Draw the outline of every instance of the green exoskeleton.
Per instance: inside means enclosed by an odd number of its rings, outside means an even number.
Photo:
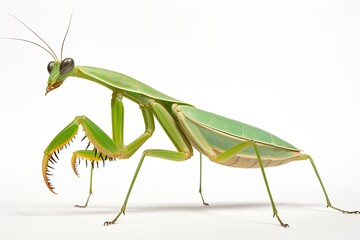
[[[260,168],[270,200],[274,216],[284,228],[289,226],[280,219],[269,185],[265,171],[265,167],[279,166],[293,161],[304,160],[309,160],[314,170],[326,198],[327,206],[343,213],[354,214],[359,214],[359,211],[347,211],[334,207],[330,201],[315,165],[313,159],[298,148],[274,135],[255,127],[208,112],[199,109],[186,102],[180,101],[156,90],[145,84],[121,73],[99,68],[86,66],[76,66],[72,58],[62,59],[62,52],[65,40],[71,23],[71,18],[62,45],[60,60],[55,53],[40,37],[21,21],[17,19],[35,34],[49,49],[38,44],[24,39],[10,38],[10,39],[28,42],[44,49],[55,59],[48,64],[49,77],[46,90],[46,94],[60,87],[68,77],[80,78],[94,82],[112,91],[111,104],[112,136],[108,136],[104,131],[86,116],[77,116],[55,137],[45,149],[42,165],[42,173],[46,186],[54,193],[54,188],[50,181],[51,172],[61,149],[69,144],[77,133],[81,124],[85,134],[84,138],[88,138],[89,144],[86,149],[73,152],[71,163],[74,172],[78,175],[76,167],[77,161],[90,161],[91,167],[89,196],[83,207],[87,207],[92,191],[93,164],[118,159],[128,159],[152,136],[155,130],[154,119],[158,121],[175,147],[176,151],[159,148],[144,150],[133,177],[124,202],[118,214],[113,220],[105,222],[104,225],[114,224],[125,211],[133,187],[144,160],[148,156],[176,161],[184,161],[192,157],[194,149],[200,152],[200,167],[201,165],[201,153],[215,163],[238,168]],[[127,98],[139,105],[143,116],[145,129],[143,133],[130,143],[124,144],[124,113],[123,98]],[[199,191],[204,205],[208,205],[201,194],[201,180]]]

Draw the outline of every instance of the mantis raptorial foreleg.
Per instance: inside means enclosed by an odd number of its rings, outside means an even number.
[[[177,130],[177,126],[173,119],[164,107],[160,104],[156,103],[152,103],[151,108],[153,111],[159,122],[162,126],[170,139],[173,143],[177,150],[177,151],[166,150],[160,149],[149,149],[144,151],[141,157],[135,172],[129,188],[124,202],[118,214],[112,221],[108,221],[103,224],[108,225],[114,224],[121,215],[121,214],[125,214],[127,203],[131,193],[132,189],[145,157],[149,156],[159,158],[175,161],[183,161],[189,159],[192,155],[192,149],[187,139]]]
[[[111,102],[112,127],[112,134],[114,142],[119,146],[123,146],[124,126],[124,108],[122,100],[122,95],[118,93],[114,92],[113,91]],[[92,191],[93,171],[94,166],[94,162],[92,162],[91,166],[90,175],[90,179],[89,194],[87,199],[85,205],[75,205],[75,207],[86,208],[88,204],[90,198],[93,193]],[[87,155],[86,152],[74,152],[73,157],[75,161],[78,157],[80,157],[91,160],[93,155],[96,157],[96,153],[89,152]],[[74,172],[77,172],[74,164],[72,164]]]
[[[85,116],[78,116],[57,135],[51,142],[44,152],[43,167],[43,173],[44,179],[49,189],[53,192],[53,188],[49,181],[49,168],[53,168],[48,164],[56,162],[53,156],[54,154],[57,159],[57,155],[61,149],[69,143],[78,131],[80,125],[82,125],[85,135],[89,140],[89,145],[92,144],[95,150],[82,150],[74,152],[72,159],[72,165],[75,173],[78,175],[76,168],[76,159],[84,159],[92,162],[119,159],[125,159],[131,157],[152,134],[155,128],[153,115],[147,107],[142,107],[141,110],[143,115],[145,126],[145,132],[129,144],[125,146],[123,143],[123,106],[120,94],[113,94],[112,103],[111,101],[112,113],[113,139],[109,137],[106,133],[88,118]],[[89,184],[92,185],[92,176]],[[92,192],[91,187],[89,192]]]

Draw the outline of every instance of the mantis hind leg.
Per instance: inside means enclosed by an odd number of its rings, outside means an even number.
[[[341,212],[345,214],[360,214],[360,211],[349,211],[343,210],[333,206],[330,201],[330,200],[326,191],[323,183],[318,172],[314,162],[310,155],[302,155],[305,159],[309,159],[311,163],[317,177],[321,186],[327,202],[327,207],[329,207]]]
[[[224,152],[213,159],[214,161],[219,162],[227,161],[227,160],[240,153],[246,149],[250,147],[253,147],[256,154],[257,158],[262,174],[267,190],[269,196],[273,211],[273,216],[276,217],[282,227],[289,227],[289,225],[282,222],[280,218],[271,193],[267,178],[265,172],[262,160],[256,144],[254,141],[246,141]]]
[[[272,196],[267,179],[264,168],[263,163],[261,158],[257,147],[255,142],[251,142],[256,153],[257,157],[261,170],[264,180],[268,193],[271,203],[273,211],[273,217],[277,216],[276,217],[278,220],[281,226],[287,228],[285,227],[289,227],[289,225],[282,222],[279,216],[273,199]]]
[[[236,155],[241,154],[246,148],[253,147],[256,153],[257,159],[259,163],[265,183],[270,199],[273,211],[274,216],[276,216],[280,224],[284,227],[288,227],[289,225],[282,222],[279,216],[274,202],[272,196],[266,176],[262,160],[258,150],[255,142],[250,140],[239,144],[227,150],[220,154],[216,154],[211,147],[204,138],[201,132],[196,128],[192,128],[187,122],[182,112],[176,108],[175,105],[174,110],[175,114],[176,113],[180,123],[182,127],[190,133],[192,134],[193,140],[202,150],[209,158],[215,162],[222,163],[227,161]]]

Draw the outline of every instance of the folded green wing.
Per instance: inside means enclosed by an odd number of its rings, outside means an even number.
[[[256,142],[265,167],[281,165],[296,160],[300,160],[301,152],[298,148],[274,135],[260,129],[247,124],[204,111],[191,106],[176,105],[176,113],[181,127],[193,145],[196,149],[216,162],[214,157],[236,146],[249,140]],[[247,148],[242,152],[225,162],[219,164],[236,167],[249,168],[259,167],[256,154],[253,148]]]
[[[231,135],[248,140],[253,140],[257,142],[264,143],[274,146],[284,148],[291,150],[295,150],[299,151],[299,149],[289,143],[270,133],[250,125],[234,120],[212,113],[202,110],[196,108],[192,106],[185,106],[183,105],[179,107],[184,115],[190,120],[201,124],[215,130]]]

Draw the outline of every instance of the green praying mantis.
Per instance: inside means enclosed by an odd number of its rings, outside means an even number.
[[[359,211],[346,211],[332,205],[313,160],[310,155],[303,153],[300,149],[270,133],[250,125],[201,110],[188,103],[173,98],[135,79],[120,73],[100,68],[85,66],[76,66],[72,58],[62,58],[63,48],[71,23],[71,17],[62,43],[60,59],[46,42],[28,26],[20,20],[14,17],[17,20],[37,36],[48,48],[29,40],[17,38],[6,38],[30,43],[42,48],[54,58],[47,66],[49,76],[45,95],[61,86],[67,78],[72,77],[80,78],[94,82],[112,91],[111,106],[112,136],[108,135],[98,126],[86,116],[77,116],[62,130],[55,137],[45,149],[42,164],[42,172],[45,183],[49,190],[54,193],[54,187],[50,180],[59,152],[70,143],[78,132],[80,124],[85,134],[83,141],[86,137],[90,141],[85,149],[73,152],[71,163],[73,171],[78,175],[77,164],[81,161],[90,162],[90,188],[88,197],[85,205],[77,207],[86,207],[92,194],[92,184],[94,164],[119,159],[129,159],[153,134],[155,130],[154,120],[158,121],[177,150],[157,149],[147,149],[143,151],[121,209],[113,220],[104,222],[104,225],[110,225],[115,223],[121,215],[125,213],[130,195],[144,160],[148,157],[152,157],[176,161],[185,161],[192,157],[195,148],[200,154],[200,184],[199,191],[203,204],[207,205],[202,194],[201,180],[202,170],[202,155],[207,156],[213,162],[231,167],[244,168],[260,168],[271,204],[273,213],[282,227],[290,226],[280,219],[269,185],[265,171],[266,167],[278,166],[299,160],[309,160],[314,170],[326,198],[327,206],[343,213],[352,214],[359,214]],[[127,98],[139,105],[142,113],[145,128],[144,132],[129,144],[124,144],[124,111],[123,98]],[[92,145],[92,149],[88,148]]]

